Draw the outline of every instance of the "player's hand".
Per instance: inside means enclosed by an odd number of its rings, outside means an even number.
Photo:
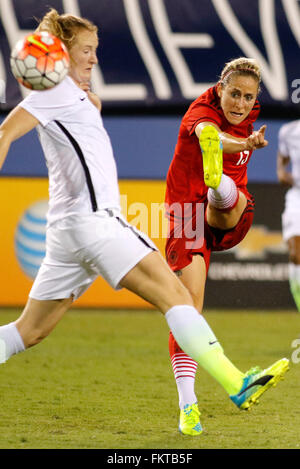
[[[258,131],[254,131],[246,140],[246,150],[255,150],[257,149],[266,147],[268,145],[268,141],[265,139],[265,135],[266,125],[263,125]]]
[[[86,82],[81,82],[79,86],[83,91],[87,92],[88,97],[91,102],[96,106],[99,111],[100,111],[102,106],[99,97],[94,93],[90,91],[90,84]]]

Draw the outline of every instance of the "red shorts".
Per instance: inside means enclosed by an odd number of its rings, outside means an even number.
[[[173,271],[179,270],[185,267],[191,263],[194,255],[198,254],[202,255],[205,261],[207,273],[209,266],[211,251],[221,251],[230,249],[240,243],[244,238],[252,225],[254,214],[254,199],[248,192],[243,191],[247,198],[247,205],[237,225],[233,228],[229,230],[222,230],[213,228],[208,225],[206,217],[207,200],[204,205],[205,213],[202,234],[198,239],[193,239],[187,238],[184,234],[188,230],[184,230],[181,237],[175,237],[175,233],[178,232],[178,223],[182,221],[173,217],[170,220],[169,236],[167,240],[165,249],[167,262]],[[188,223],[195,225],[195,215],[193,215]]]

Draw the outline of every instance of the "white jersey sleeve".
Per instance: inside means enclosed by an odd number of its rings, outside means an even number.
[[[60,84],[50,89],[41,91],[32,91],[19,105],[35,117],[40,123],[44,127],[53,120],[62,118],[74,102],[74,96],[70,95],[66,90],[64,79]]]

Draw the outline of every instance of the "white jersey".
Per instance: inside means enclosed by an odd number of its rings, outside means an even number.
[[[80,89],[70,77],[66,77],[60,84],[49,90],[32,92],[19,104],[41,122],[37,127],[38,133],[45,157],[49,176],[49,199],[48,224],[70,215],[87,214],[105,208],[113,208],[120,209],[120,200],[116,166],[109,136],[104,128],[100,112],[89,100],[86,92]]]
[[[281,155],[290,158],[291,166],[291,170],[292,176],[294,183],[293,187],[288,190],[286,194],[286,208],[297,210],[300,210],[300,120],[296,120],[282,126],[279,132],[279,151]]]

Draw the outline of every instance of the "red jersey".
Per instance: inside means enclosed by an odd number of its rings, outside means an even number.
[[[259,114],[260,108],[259,102],[256,100],[253,108],[248,116],[244,121],[237,125],[230,124],[227,120],[220,105],[220,99],[217,94],[216,85],[206,91],[192,103],[183,118],[181,124],[173,158],[167,176],[166,204],[170,205],[176,202],[184,203],[187,202],[205,202],[208,189],[204,182],[202,155],[198,139],[195,133],[196,126],[201,122],[211,122],[215,124],[223,131],[235,137],[244,138],[248,137],[253,131],[253,124],[256,120]],[[234,180],[237,186],[242,189],[246,189],[247,181],[247,166],[251,157],[252,151],[245,151],[231,154],[223,153],[223,172]]]

